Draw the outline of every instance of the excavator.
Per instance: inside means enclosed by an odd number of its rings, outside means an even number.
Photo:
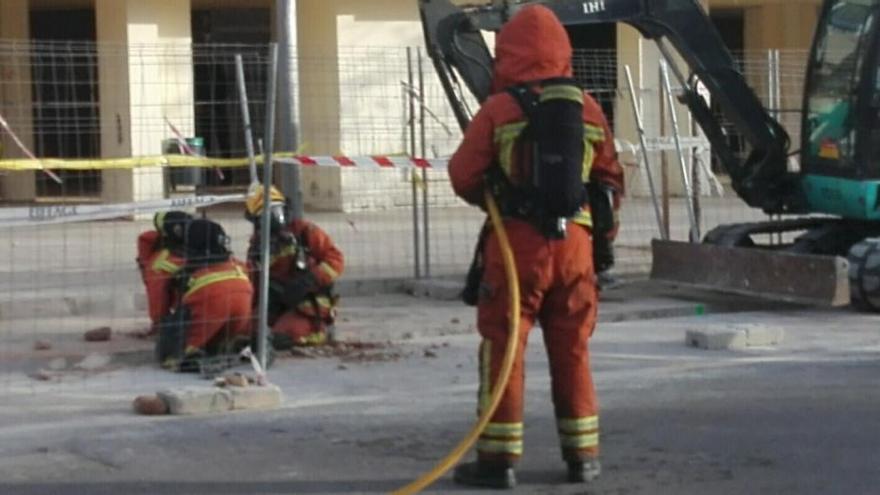
[[[714,228],[699,242],[652,241],[652,278],[668,282],[810,305],[843,306],[850,304],[861,310],[880,312],[880,39],[880,0],[824,0],[806,70],[801,143],[793,144],[789,135],[757,97],[698,0],[495,0],[487,5],[459,6],[448,0],[419,0],[427,48],[461,129],[465,129],[471,116],[468,100],[482,102],[490,94],[493,58],[482,33],[497,30],[520,8],[537,2],[551,9],[566,26],[624,22],[657,44],[682,89],[677,97],[687,106],[711,145],[713,154],[730,177],[732,189],[747,204],[779,220],[725,225]],[[746,143],[746,153],[735,152],[714,104]],[[677,68],[676,59],[683,61],[689,73]],[[770,237],[781,238],[783,242],[769,243]]]

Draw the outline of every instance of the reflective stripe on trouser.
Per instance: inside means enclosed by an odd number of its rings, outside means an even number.
[[[523,423],[495,423],[489,422],[477,442],[477,449],[480,453],[495,454],[511,456],[521,456],[523,448]]]
[[[570,224],[565,240],[548,240],[529,224],[516,220],[507,220],[506,224],[516,259],[521,288],[521,316],[520,337],[511,377],[498,409],[491,419],[492,424],[507,425],[523,423],[524,368],[523,356],[528,333],[536,321],[540,321],[549,359],[556,418],[566,419],[565,426],[571,426],[570,420],[581,421],[573,424],[578,427],[598,416],[598,405],[590,372],[588,342],[596,321],[596,293],[592,262],[592,244],[589,233],[581,226]],[[478,328],[484,340],[480,347],[481,408],[485,404],[500,371],[508,339],[509,309],[506,279],[496,236],[492,233],[487,240],[485,251],[486,268],[484,273],[482,293],[478,308]],[[564,459],[577,460],[598,455],[597,428],[581,431],[566,427],[566,436],[561,445]],[[485,443],[476,448],[481,459],[513,462],[521,453],[521,438],[503,436],[500,440],[512,440],[502,448],[498,443]]]
[[[589,416],[578,418],[557,418],[557,422],[560,444],[563,450],[564,457],[568,457],[565,452],[569,450],[577,452],[582,450],[587,454],[591,453],[593,449],[597,449],[599,444],[598,421],[598,416]]]

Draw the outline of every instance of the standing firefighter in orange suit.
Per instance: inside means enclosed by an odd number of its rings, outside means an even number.
[[[154,217],[154,230],[143,232],[138,238],[136,259],[146,291],[149,316],[152,324],[148,335],[155,334],[158,330],[158,325],[161,319],[172,310],[177,299],[173,285],[174,276],[181,270],[185,263],[183,252],[185,226],[193,218],[188,214],[181,211],[158,212]]]
[[[162,367],[178,371],[199,371],[201,359],[219,354],[233,354],[251,342],[251,309],[253,290],[244,263],[232,257],[228,247],[229,239],[220,225],[209,220],[197,219],[188,223],[185,233],[185,245],[186,265],[177,275],[176,280],[181,299],[177,309],[163,318],[157,345],[157,357]]]
[[[344,263],[342,252],[335,245],[329,235],[313,223],[298,218],[288,223],[285,219],[286,199],[273,185],[270,189],[270,285],[268,318],[271,329],[273,346],[281,351],[294,346],[323,345],[328,341],[328,331],[334,323],[338,298],[333,292],[333,285],[342,272]],[[251,240],[248,259],[252,268],[260,265],[260,235],[261,217],[264,205],[264,188],[258,185],[248,196],[246,204],[246,217],[254,224],[255,233]],[[259,270],[253,270],[253,281],[258,281]]]
[[[549,358],[553,400],[560,443],[570,482],[587,482],[599,475],[598,406],[590,370],[588,344],[596,322],[597,302],[593,232],[606,248],[615,231],[613,207],[623,190],[623,173],[615,154],[612,135],[599,105],[572,81],[572,48],[566,32],[552,11],[542,6],[523,7],[502,29],[497,37],[493,95],[487,99],[469,126],[459,148],[452,158],[448,169],[455,192],[472,204],[483,206],[484,191],[489,190],[499,205],[514,253],[521,289],[521,336],[510,381],[497,410],[477,442],[477,461],[460,465],[454,473],[457,483],[498,488],[512,488],[516,483],[513,467],[523,451],[524,352],[528,334],[536,320],[540,322]],[[487,405],[493,385],[498,379],[509,334],[508,288],[497,235],[485,231],[478,254],[482,275],[473,297],[478,306],[478,327],[483,340],[480,347],[480,410]]]

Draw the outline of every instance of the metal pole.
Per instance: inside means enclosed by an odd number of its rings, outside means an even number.
[[[424,271],[425,277],[431,277],[430,236],[428,175],[427,167],[422,168],[422,213],[424,253]],[[423,58],[420,46],[417,50],[417,59],[418,79],[419,89],[418,94],[420,111],[419,116],[420,140],[420,157],[425,159],[427,154],[426,149],[426,131],[425,127],[426,117],[426,110],[424,77]]]
[[[775,112],[775,93],[774,86],[775,80],[773,75],[774,57],[773,50],[767,50],[767,104],[771,116],[776,117]]]
[[[270,246],[270,210],[271,196],[268,190],[272,183],[272,174],[276,100],[276,85],[278,74],[278,49],[277,44],[273,43],[269,47],[269,65],[267,89],[265,131],[263,143],[264,147],[264,161],[263,172],[264,200],[261,222],[261,254],[259,298],[259,304],[258,359],[263,368],[266,369],[268,352],[268,313]]]
[[[249,109],[247,90],[244,71],[243,59],[241,54],[236,54],[235,58],[237,82],[243,120],[245,144],[249,162],[249,168],[251,184],[255,184],[259,181],[256,163],[254,141],[253,143],[252,126]]]
[[[784,104],[782,100],[781,77],[781,51],[777,49],[774,50],[775,56],[774,70],[775,92],[776,90],[775,98],[777,106],[776,118],[777,122],[785,116],[782,112]],[[781,245],[783,242],[783,232],[777,232],[777,244]],[[778,218],[781,222],[783,220],[782,214],[778,214]]]
[[[668,236],[663,227],[663,223],[660,208],[650,165],[649,153],[647,147],[646,136],[639,102],[638,102],[632,78],[631,69],[629,65],[625,65],[624,67],[636,125],[639,138],[643,161],[646,172],[651,198],[660,235],[662,240],[668,240]]]
[[[778,116],[776,110],[777,106],[776,105],[775,98],[776,92],[774,87],[776,80],[773,75],[774,67],[774,52],[772,49],[768,49],[767,54],[767,106],[770,114],[773,118],[778,120]],[[773,233],[769,233],[768,236],[770,245],[774,245],[775,241],[775,237]],[[774,219],[774,215],[769,213],[768,218],[772,222]]]
[[[278,148],[284,151],[295,152],[298,146],[295,106],[295,83],[293,79],[292,63],[296,58],[293,50],[295,35],[292,31],[293,23],[296,18],[295,11],[291,4],[291,0],[275,0],[278,55],[278,70],[279,76],[278,83]],[[301,187],[300,166],[291,164],[280,168],[280,188],[288,199],[289,216],[294,219],[300,219],[304,217],[303,198]]]
[[[699,242],[701,237],[700,232],[699,225],[697,224],[692,201],[693,195],[690,179],[681,144],[679,128],[679,124],[670,82],[668,65],[665,61],[661,61],[661,70],[666,97],[669,108],[669,112],[671,119],[673,135],[682,176],[682,180],[685,191],[686,201],[685,201],[688,213],[690,225],[690,242]]]
[[[418,188],[418,170],[415,168],[411,168],[411,179],[413,214],[414,267],[414,275],[417,279],[421,278],[421,261],[419,227]],[[414,80],[412,54],[412,48],[407,46],[407,59],[408,81],[405,93],[408,99],[408,116],[410,157],[414,158],[416,154],[415,105],[414,99],[412,93],[414,86]]]
[[[661,193],[663,220],[663,227],[667,240],[671,238],[671,204],[669,178],[669,174],[668,153],[661,148],[660,152],[661,162]],[[665,138],[667,130],[666,105],[663,96],[663,92],[662,73],[658,72],[658,92],[660,136]]]

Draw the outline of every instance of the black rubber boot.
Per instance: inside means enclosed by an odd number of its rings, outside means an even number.
[[[504,464],[498,464],[482,462],[477,461],[469,463],[462,464],[456,467],[454,473],[454,481],[459,484],[463,485],[488,488],[501,489],[510,489],[514,488],[516,484],[515,473],[511,466]]]
[[[591,459],[583,461],[568,462],[567,477],[569,483],[588,483],[593,481],[598,478],[601,473],[601,466],[598,459]]]

